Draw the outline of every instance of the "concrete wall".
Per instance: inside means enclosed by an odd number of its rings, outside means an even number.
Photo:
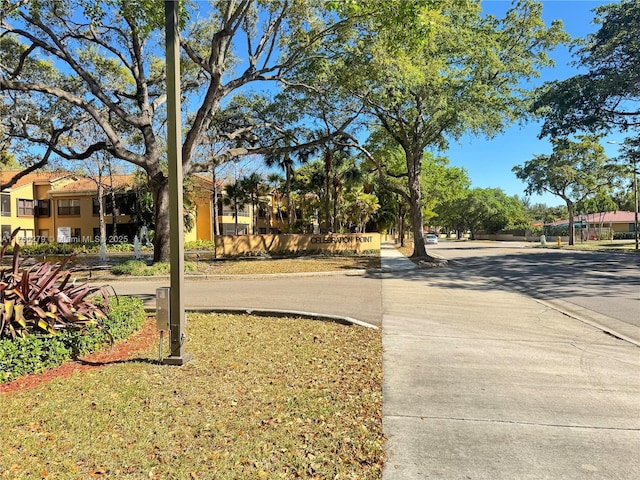
[[[362,234],[308,234],[302,235],[290,234],[268,235],[224,235],[215,237],[216,255],[220,257],[254,254],[265,252],[273,253],[306,252],[326,253],[380,251],[380,235],[376,233],[364,233]]]
[[[521,235],[505,234],[476,234],[475,237],[478,240],[506,241],[539,241],[539,237],[526,237]]]

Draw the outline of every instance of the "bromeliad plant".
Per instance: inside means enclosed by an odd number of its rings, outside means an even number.
[[[100,327],[106,316],[105,311],[108,307],[108,293],[105,288],[70,282],[72,272],[64,269],[71,257],[58,264],[51,264],[47,262],[39,262],[29,267],[21,267],[19,258],[20,246],[16,243],[13,248],[13,259],[11,267],[0,269],[0,339],[22,337],[32,333],[44,333],[55,334],[60,331],[85,330],[92,325]],[[0,263],[19,230],[16,228],[9,239],[3,240],[0,252]],[[104,306],[99,306],[90,301],[99,292],[104,300]]]

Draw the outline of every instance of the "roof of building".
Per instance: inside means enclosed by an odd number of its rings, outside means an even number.
[[[4,189],[6,192],[30,184],[50,184],[51,194],[74,193],[95,193],[97,189],[96,179],[69,171],[44,171],[41,170],[29,173],[19,179],[10,187]],[[106,176],[103,177],[103,185],[108,186],[112,185],[116,189],[125,189],[133,184],[134,178],[134,174],[118,174],[120,175]],[[203,195],[210,195],[212,188],[212,178],[198,173],[192,176],[197,186],[196,193]],[[22,172],[22,170],[9,170],[5,171],[0,171],[0,186],[4,185],[11,181],[14,177]],[[216,183],[220,188],[224,185],[224,181],[217,179]]]
[[[604,224],[615,223],[634,223],[635,217],[635,212],[625,211],[618,211],[614,212],[605,212],[586,214],[578,215],[574,215],[574,222],[578,222],[583,221],[591,223],[600,223]],[[564,219],[549,223],[546,223],[545,226],[553,226],[568,225],[568,219]]]
[[[62,182],[58,185],[52,185],[52,193],[64,192],[67,193],[71,192],[76,193],[95,193],[97,189],[97,179],[73,174],[68,175],[74,178],[72,182]],[[128,174],[126,175],[119,175],[105,176],[102,178],[102,182],[105,187],[113,188],[116,190],[132,186],[133,182],[133,174]]]
[[[97,188],[96,180],[92,178],[71,172],[67,171],[36,171],[27,174],[19,179],[10,187],[4,189],[5,191],[15,189],[30,184],[50,184],[52,193],[82,193],[95,192]],[[122,175],[103,176],[103,184],[109,186],[113,185],[117,189],[124,188],[133,184],[133,174],[120,174]],[[11,181],[15,176],[22,172],[21,170],[0,171],[0,185],[4,185]]]
[[[10,187],[3,189],[4,190],[9,190],[21,187],[33,183],[51,182],[52,181],[69,175],[69,172],[63,171],[36,171],[27,174],[16,181],[16,183]],[[5,171],[0,171],[0,186],[5,185],[11,181],[14,177],[22,172],[22,170],[9,170]]]

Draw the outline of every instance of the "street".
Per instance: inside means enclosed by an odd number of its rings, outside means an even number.
[[[185,308],[228,308],[267,309],[300,312],[308,312],[352,318],[364,322],[380,326],[382,318],[381,283],[379,276],[365,275],[323,275],[308,276],[292,275],[274,275],[251,278],[244,276],[211,278],[207,280],[190,278],[185,281]],[[143,299],[147,307],[155,307],[155,293],[157,288],[169,285],[169,279],[138,279],[109,281],[118,294],[134,295]]]
[[[439,277],[446,276],[451,280],[450,287],[454,289],[460,280],[473,280],[480,285],[491,285],[493,289],[498,284],[510,288],[516,288],[538,299],[546,301],[562,310],[568,309],[582,316],[592,317],[597,323],[606,322],[630,335],[634,334],[640,343],[640,272],[640,255],[629,253],[590,251],[575,251],[539,248],[532,248],[532,244],[516,242],[486,242],[482,241],[456,242],[443,241],[438,245],[430,247],[429,252],[457,262],[453,266],[443,269],[435,269],[431,274]]]

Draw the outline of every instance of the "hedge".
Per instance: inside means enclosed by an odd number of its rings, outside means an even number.
[[[104,330],[93,327],[84,332],[72,331],[60,333],[56,335],[38,335],[34,334],[13,340],[9,339],[0,340],[0,383],[11,381],[28,374],[41,372],[60,365],[74,358],[102,349],[112,341],[117,341],[127,338],[142,327],[145,317],[143,301],[134,297],[124,297],[111,298],[110,308],[107,318],[104,322]]]

